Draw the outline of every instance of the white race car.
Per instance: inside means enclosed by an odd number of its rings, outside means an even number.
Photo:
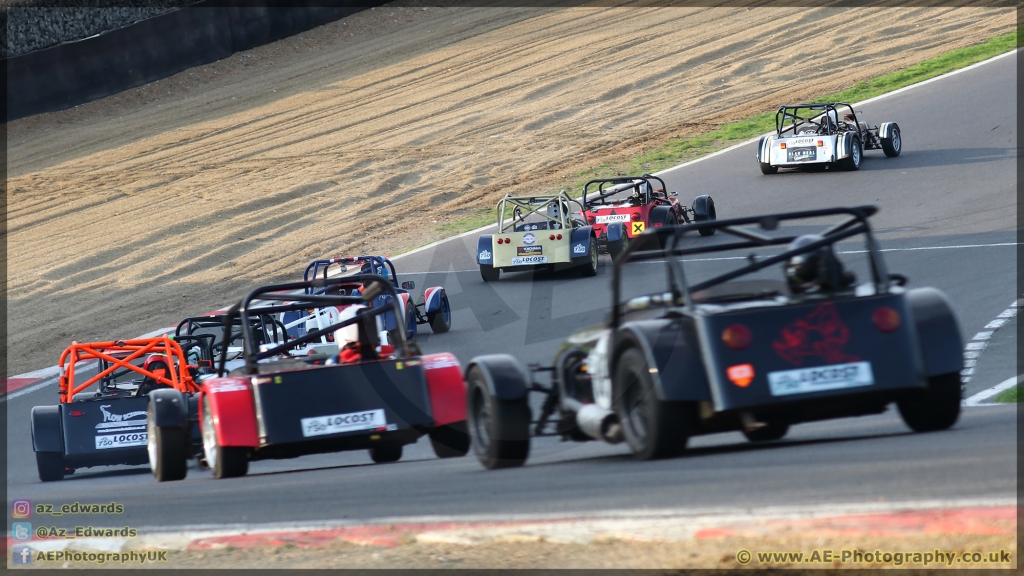
[[[858,170],[865,150],[880,149],[889,157],[896,157],[901,153],[902,141],[899,126],[893,122],[887,122],[870,129],[867,123],[859,120],[851,104],[835,102],[831,103],[784,105],[779,107],[776,116],[776,134],[762,137],[758,144],[756,156],[762,174],[776,174],[779,168],[825,168],[833,166],[846,170]]]

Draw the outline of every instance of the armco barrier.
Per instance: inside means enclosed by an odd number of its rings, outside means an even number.
[[[169,76],[186,69],[223,59],[234,53],[280,39],[347,16],[364,9],[385,4],[385,0],[317,0],[317,6],[250,6],[243,4],[225,4],[224,0],[208,0],[93,37],[29,53],[7,60],[7,121],[37,114],[65,109]]]

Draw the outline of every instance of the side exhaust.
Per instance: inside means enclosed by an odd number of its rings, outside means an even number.
[[[593,438],[611,443],[620,443],[623,439],[623,432],[617,415],[610,410],[601,407],[594,403],[588,403],[580,406],[576,413],[576,424],[584,433]]]

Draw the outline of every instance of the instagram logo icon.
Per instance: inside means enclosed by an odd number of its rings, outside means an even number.
[[[31,517],[32,508],[31,501],[27,500],[12,500],[12,518],[27,518]]]

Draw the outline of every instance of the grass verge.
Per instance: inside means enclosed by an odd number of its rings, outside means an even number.
[[[667,142],[634,158],[604,164],[581,171],[555,187],[578,191],[587,180],[620,174],[637,174],[654,172],[696,159],[775,129],[775,111],[768,111],[723,125],[713,131]],[[1012,50],[1018,46],[1018,30],[991,38],[983,43],[950,51],[901,70],[861,82],[844,91],[819,97],[811,102],[842,101],[853,103],[864,100],[939,76]],[[472,215],[435,227],[435,231],[451,236],[495,222],[494,209],[478,211]]]
[[[1017,386],[1012,388],[1005,390],[996,396],[994,400],[997,403],[1016,403],[1020,402],[1019,390],[1019,386]]]

